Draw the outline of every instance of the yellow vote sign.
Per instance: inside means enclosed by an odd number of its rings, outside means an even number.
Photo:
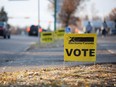
[[[56,32],[57,39],[64,39],[64,35],[65,31],[64,29],[58,29]]]
[[[53,35],[54,36],[53,32],[42,32],[41,34],[41,38],[40,39],[41,43],[49,43],[54,41]]]
[[[86,62],[95,62],[96,60],[96,51],[97,39],[97,35],[95,34],[65,34],[64,37],[64,61],[71,61]]]

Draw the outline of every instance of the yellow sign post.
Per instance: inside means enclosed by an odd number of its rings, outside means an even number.
[[[97,38],[96,34],[65,34],[64,37],[64,61],[72,61],[87,62],[95,62],[96,60],[96,52]]]
[[[54,36],[53,32],[42,32],[41,35],[41,40],[40,38],[41,43],[49,43],[54,41],[53,35]]]
[[[64,29],[59,29],[54,33],[56,33],[57,39],[64,39],[64,35],[65,31]]]

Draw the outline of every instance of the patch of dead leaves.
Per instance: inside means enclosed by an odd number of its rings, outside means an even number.
[[[0,86],[10,86],[14,87],[14,86],[18,87],[22,86],[26,87],[31,86],[31,87],[35,86],[39,87],[43,86],[44,87],[77,87],[89,87],[98,86],[96,87],[103,86],[116,87],[116,64],[101,64],[103,65],[99,65],[83,66],[68,67],[62,68],[63,67],[55,68],[46,68],[35,70],[27,70],[16,72],[8,72],[0,73]]]

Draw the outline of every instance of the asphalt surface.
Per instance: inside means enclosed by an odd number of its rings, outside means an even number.
[[[27,51],[25,50],[27,49],[31,46],[30,45],[38,41],[38,37],[31,37],[23,35],[22,36],[18,35],[13,35],[12,34],[11,39],[2,39],[4,38],[0,37],[0,66],[5,65],[7,65],[7,63],[14,61],[21,58],[24,58],[25,55],[21,53],[23,52]]]
[[[38,37],[19,36],[12,36],[12,38],[10,39],[4,39],[0,38],[0,72],[12,70],[12,71],[17,69],[17,67],[21,69],[23,68],[34,67],[39,67],[56,66],[68,66],[84,64],[94,64],[93,62],[89,63],[85,62],[64,62],[63,47],[63,45],[60,45],[56,47],[52,47],[40,48],[33,49],[26,51],[26,50],[32,43],[37,42],[38,42]],[[104,38],[100,37],[98,37],[97,54],[97,59],[96,63],[116,63],[116,36],[108,36]],[[60,43],[64,44],[62,42]]]
[[[30,46],[30,44],[34,43],[34,42],[38,41],[38,38],[33,36],[19,35],[13,35],[12,34],[11,39],[2,39],[4,38],[0,37],[0,51],[4,51],[17,52],[21,52],[25,50],[26,48]]]

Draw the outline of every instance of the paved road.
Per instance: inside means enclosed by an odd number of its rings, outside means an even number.
[[[18,36],[13,35],[12,34],[11,39],[2,39],[4,38],[0,37],[0,66],[3,65],[7,65],[7,63],[13,61],[17,59],[23,58],[24,56],[25,55],[20,53],[24,52],[32,43],[34,43],[38,41],[38,38],[36,37],[23,36],[25,35],[21,36],[18,35]]]
[[[12,69],[13,71],[13,68],[16,69],[16,67],[25,68],[29,67],[48,66],[54,65],[58,66],[70,65],[89,64],[87,63],[75,62],[63,62],[63,46],[52,48],[40,48],[34,49],[27,51],[24,50],[32,43],[36,41],[38,41],[38,39],[37,37],[17,36],[12,36],[12,39],[8,40],[0,39],[0,71],[4,71],[10,69],[8,70]],[[98,37],[97,55],[97,63],[104,63],[111,62],[116,63],[116,36],[109,36],[105,38]],[[88,63],[90,64],[94,64],[92,63]]]
[[[2,39],[4,38],[0,37],[0,52],[3,51],[17,52],[21,52],[24,51],[28,46],[29,48],[30,43],[31,45],[32,43],[37,41],[39,39],[36,37],[32,37],[21,35],[23,36],[16,35],[18,36],[13,35],[12,34],[11,39]]]

